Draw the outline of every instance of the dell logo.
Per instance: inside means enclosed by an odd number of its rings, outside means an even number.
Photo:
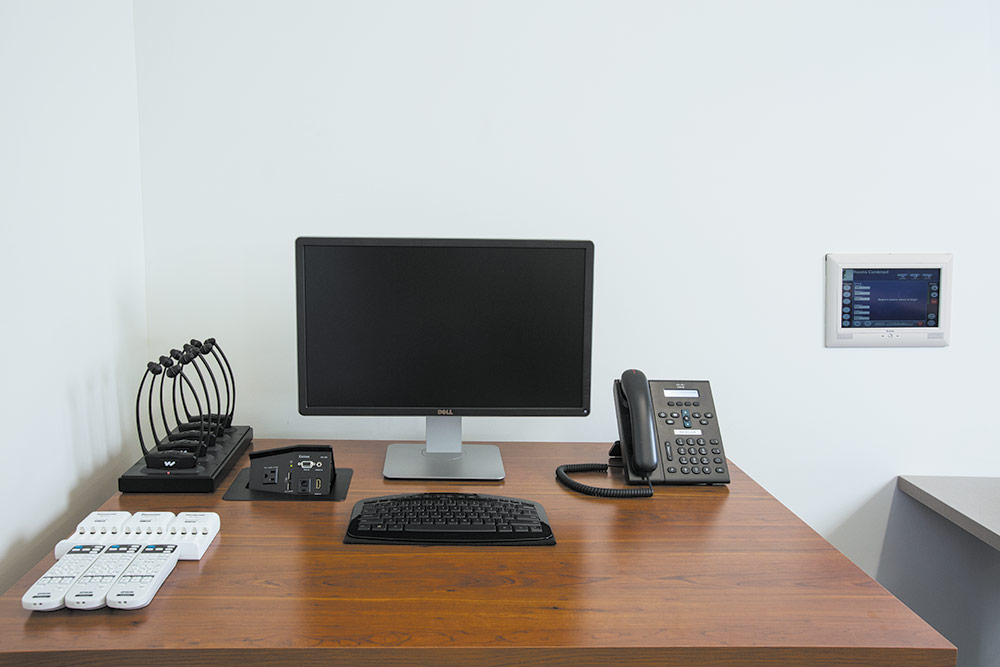
[[[165,460],[164,462],[164,466],[167,467],[171,467],[175,465],[176,464],[176,460]]]
[[[438,409],[436,414],[443,416],[453,416],[453,411],[450,409]]]

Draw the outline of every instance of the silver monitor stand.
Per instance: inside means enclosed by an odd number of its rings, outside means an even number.
[[[426,421],[426,443],[393,443],[388,446],[383,472],[384,478],[399,479],[442,479],[498,481],[504,479],[505,475],[499,448],[494,445],[462,445],[461,417],[451,416],[427,416]]]

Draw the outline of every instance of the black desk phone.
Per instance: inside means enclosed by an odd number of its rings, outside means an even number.
[[[586,494],[607,497],[635,497],[652,496],[652,484],[686,485],[730,483],[730,476],[709,381],[674,381],[650,380],[639,370],[629,369],[614,384],[614,396],[620,438],[609,451],[610,465],[622,466],[626,482],[631,485],[648,485],[639,489],[610,489],[587,486],[569,478],[568,472],[607,471],[607,464],[584,464],[561,466],[556,471],[557,479],[569,488]]]
[[[709,381],[649,381],[640,370],[627,370],[614,385],[615,403],[618,420],[620,441],[611,449],[610,456],[620,456],[623,462],[626,481],[630,484],[645,484],[647,476],[651,484],[708,484],[729,483],[730,478]]]

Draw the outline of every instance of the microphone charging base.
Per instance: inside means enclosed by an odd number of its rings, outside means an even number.
[[[119,491],[126,493],[212,493],[236,462],[251,444],[253,437],[253,428],[245,425],[235,425],[226,429],[225,435],[216,439],[215,445],[203,456],[198,458],[198,463],[194,468],[175,470],[152,469],[147,466],[144,457],[139,459],[133,466],[119,477],[118,484]]]

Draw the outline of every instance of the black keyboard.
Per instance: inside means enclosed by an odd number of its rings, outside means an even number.
[[[354,505],[344,543],[355,543],[445,545],[500,545],[519,546],[556,544],[543,507],[538,503],[527,500],[490,495],[455,493],[418,493],[384,496],[361,500]]]

